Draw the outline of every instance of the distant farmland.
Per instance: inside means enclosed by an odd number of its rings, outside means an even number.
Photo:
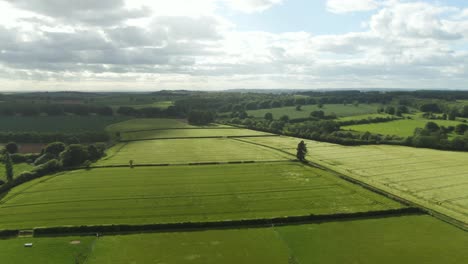
[[[399,120],[390,122],[369,124],[359,125],[345,126],[341,128],[344,130],[350,130],[362,132],[369,132],[378,134],[387,135],[395,135],[403,137],[408,137],[413,135],[416,128],[424,128],[427,122],[435,122],[440,126],[444,126],[446,127],[451,126],[455,126],[462,123],[457,121],[439,120],[421,120],[423,119],[416,120],[412,120],[406,119],[404,120]]]
[[[312,111],[317,111],[322,110],[328,115],[334,113],[339,117],[343,117],[357,115],[361,115],[372,114],[377,113],[378,105],[376,104],[360,104],[359,106],[355,106],[350,104],[346,105],[340,104],[327,104],[320,108],[316,105],[303,105],[301,111],[297,111],[295,106],[278,108],[264,109],[256,110],[252,110],[248,111],[248,114],[257,118],[263,118],[266,113],[272,113],[275,119],[279,119],[282,115],[287,115],[291,118],[304,118],[309,117]]]
[[[113,116],[109,117],[101,116],[37,116],[33,117],[11,116],[2,116],[0,119],[1,126],[0,127],[0,132],[25,132],[48,133],[58,132],[65,133],[71,133],[95,131],[104,131],[108,125],[124,121],[129,118],[123,117],[117,117]]]

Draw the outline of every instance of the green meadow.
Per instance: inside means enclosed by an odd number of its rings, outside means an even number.
[[[170,138],[190,138],[217,137],[232,137],[255,136],[259,136],[272,135],[272,134],[263,132],[259,132],[251,130],[246,129],[232,128],[222,128],[214,129],[210,128],[206,129],[198,129],[168,129],[147,131],[133,132],[129,132],[121,134],[121,140],[143,140],[147,139]]]
[[[440,126],[444,126],[446,127],[451,126],[455,126],[462,123],[457,121],[441,120],[412,119],[405,119],[403,120],[398,120],[389,122],[358,125],[346,126],[342,127],[343,130],[351,130],[361,132],[370,132],[375,134],[390,135],[395,135],[403,137],[407,137],[412,136],[416,128],[424,128],[427,122],[435,122]]]
[[[184,232],[135,234],[92,237],[21,238],[17,239],[0,240],[0,254],[4,262],[18,264],[35,263],[40,264],[57,263],[118,264],[141,263],[196,264],[239,263],[253,264],[264,263],[280,264],[299,263],[349,263],[372,264],[376,263],[389,264],[397,263],[406,264],[422,263],[427,264],[456,264],[465,263],[468,258],[466,247],[468,240],[466,233],[452,226],[428,216],[407,216],[399,217],[365,219],[265,228],[254,228]],[[33,248],[24,248],[23,243],[33,242]],[[74,241],[80,241],[80,244],[70,244]]]
[[[118,144],[109,150],[106,157],[96,163],[96,165],[128,165],[131,159],[135,165],[142,164],[183,164],[199,162],[222,162],[245,161],[265,161],[288,160],[292,159],[289,155],[278,152],[273,152],[268,148],[253,146],[247,143],[237,141],[233,139],[213,138],[205,138],[201,139],[183,139],[157,140],[137,141]]]
[[[327,214],[371,211],[401,208],[401,204],[339,179],[323,170],[306,167],[298,163],[285,162],[280,163],[221,165],[205,166],[183,166],[99,169],[75,171],[42,178],[27,183],[13,189],[0,202],[0,229],[46,227],[55,226],[76,225],[139,224],[210,221],[236,219],[249,219],[316,214]]]

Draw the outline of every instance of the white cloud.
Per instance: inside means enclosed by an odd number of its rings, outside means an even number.
[[[346,13],[353,12],[366,11],[370,11],[376,9],[379,5],[377,1],[373,0],[327,0],[326,6],[328,11],[334,13]]]
[[[284,1],[282,0],[222,0],[230,7],[235,10],[236,10],[247,13],[261,12],[266,10],[276,5],[280,4]]]
[[[377,7],[361,32],[315,35],[310,32],[289,32],[281,33],[240,31],[220,13],[226,6],[240,12],[255,13],[282,3],[278,0],[194,0],[164,0],[86,1],[79,8],[72,3],[69,7],[58,0],[45,0],[50,6],[41,6],[39,1],[27,6],[25,0],[0,2],[0,74],[1,89],[17,89],[24,86],[38,88],[80,89],[84,86],[102,90],[111,89],[188,89],[252,88],[375,87],[413,87],[422,88],[438,86],[463,87],[468,81],[468,18],[465,10],[448,6],[410,1],[387,1],[381,5],[364,5],[370,1],[341,1],[356,4],[341,5],[339,10],[364,10]],[[134,10],[144,10],[139,16],[132,16]]]

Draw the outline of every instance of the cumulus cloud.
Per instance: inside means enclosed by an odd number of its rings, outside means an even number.
[[[149,11],[143,8],[137,9],[126,9],[124,0],[101,0],[97,1],[93,0],[67,1],[59,0],[7,0],[12,6],[45,16],[56,18],[72,22],[76,22],[89,24],[108,25],[112,25],[128,19],[143,17],[149,15]]]
[[[351,0],[353,1],[347,0],[327,0],[326,4],[327,8],[328,11],[334,13],[346,13],[353,12],[366,11],[370,11],[376,9],[379,5],[377,1],[373,0]]]
[[[0,79],[3,89],[25,86],[36,87],[69,87],[73,89],[85,84],[100,90],[135,88],[141,89],[194,88],[198,89],[241,88],[382,87],[432,87],[442,84],[460,88],[468,82],[468,51],[466,47],[468,36],[468,19],[465,9],[443,5],[411,1],[387,1],[383,2],[363,1],[328,1],[328,4],[335,2],[335,13],[375,9],[366,23],[368,27],[359,32],[315,35],[311,32],[292,32],[276,33],[261,31],[241,31],[220,12],[226,7],[253,15],[283,2],[279,0],[199,0],[195,1],[175,0],[170,2],[161,0],[81,1],[66,3],[60,0],[29,1],[23,0],[8,0],[8,5],[0,0],[0,4],[11,23],[0,23]]]

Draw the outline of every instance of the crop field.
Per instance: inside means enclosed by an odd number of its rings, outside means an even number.
[[[455,126],[462,123],[457,121],[441,120],[424,120],[420,119],[414,120],[404,119],[406,120],[400,120],[382,123],[367,124],[359,125],[345,126],[341,128],[344,130],[351,130],[361,132],[366,132],[368,131],[372,133],[386,135],[395,135],[399,136],[404,137],[412,136],[416,128],[424,128],[427,122],[435,122],[440,126],[444,126],[446,127],[451,126]]]
[[[278,163],[194,166],[144,167],[133,168],[113,168],[75,171],[42,178],[27,183],[13,189],[0,202],[0,229],[17,228],[30,228],[42,226],[83,225],[104,224],[131,224],[226,220],[231,219],[250,219],[285,216],[355,212],[362,212],[401,208],[401,204],[339,179],[325,171],[304,166],[299,163],[289,162]]]
[[[121,122],[127,119],[126,117],[114,117],[92,116],[47,116],[25,117],[16,116],[8,117],[2,116],[0,119],[0,132],[26,132],[49,133],[58,132],[67,133],[71,133],[91,131],[104,131],[108,125]]]
[[[108,150],[106,157],[96,163],[96,165],[129,165],[129,161],[132,159],[135,165],[142,164],[183,164],[199,162],[222,162],[245,161],[266,161],[289,160],[292,158],[288,155],[283,153],[271,151],[270,149],[241,142],[232,139],[210,138],[204,139],[180,139],[150,140],[121,143]]]
[[[259,136],[272,135],[271,133],[261,132],[246,129],[232,128],[220,128],[214,129],[210,128],[206,129],[200,129],[168,129],[148,131],[134,132],[129,132],[121,134],[121,140],[142,140],[147,139],[170,138],[177,138],[218,137],[228,137],[251,136]]]
[[[405,216],[399,217],[368,219],[266,228],[213,230],[189,232],[151,233],[95,237],[22,238],[16,239],[0,240],[0,255],[5,263],[25,264],[30,263],[44,264],[53,263],[80,263],[97,264],[164,263],[216,264],[221,263],[231,264],[244,263],[248,264],[267,263],[277,264],[294,263],[351,263],[372,264],[376,263],[391,264],[395,263],[408,264],[418,263],[431,264],[461,264],[468,258],[466,247],[468,239],[465,232],[428,216]],[[24,248],[23,243],[33,242],[33,248]],[[72,244],[78,240],[80,244]]]
[[[351,147],[313,141],[306,141],[309,149],[309,159],[312,161],[374,186],[452,217],[468,225],[468,162],[468,153],[443,151],[396,146],[387,146],[379,145]],[[263,137],[261,138],[242,139],[242,141],[263,144],[275,147],[295,154],[294,144],[298,139],[287,137]]]
[[[21,174],[22,172],[26,172],[31,170],[33,167],[33,166],[26,163],[21,163],[19,164],[14,164],[14,174],[15,176]],[[0,163],[0,180],[6,181],[6,177],[4,164],[2,163]]]
[[[297,111],[295,106],[287,107],[266,109],[254,110],[247,111],[249,115],[253,116],[257,118],[263,118],[266,113],[272,113],[274,118],[277,119],[284,115],[288,115],[290,119],[291,118],[305,118],[309,117],[311,112],[321,110],[325,112],[325,114],[331,114],[333,113],[340,117],[371,114],[377,113],[378,105],[376,104],[362,104],[358,106],[351,105],[335,104],[327,104],[320,108],[316,105],[303,105],[301,111]]]

